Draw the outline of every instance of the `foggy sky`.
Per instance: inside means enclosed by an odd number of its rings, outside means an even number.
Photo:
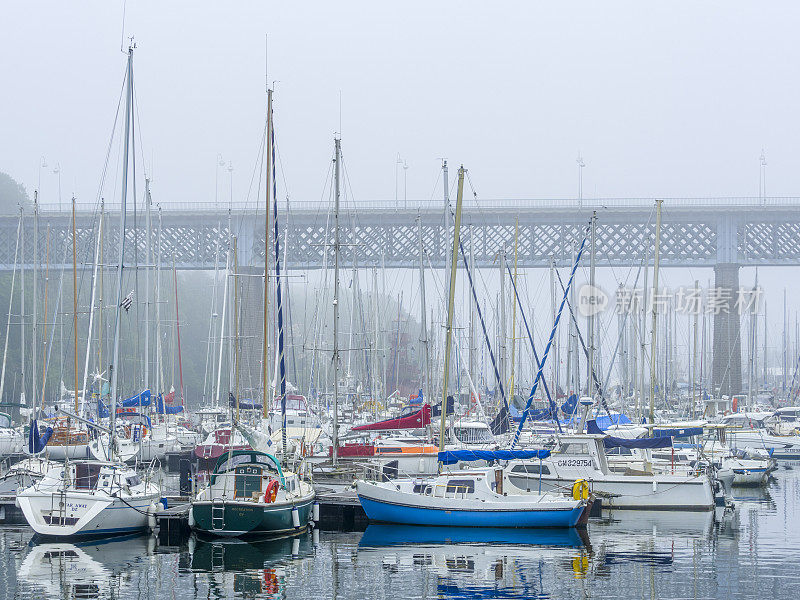
[[[339,130],[339,93],[344,154],[355,199],[394,201],[397,154],[408,162],[408,198],[431,198],[441,157],[468,167],[481,198],[576,197],[578,155],[583,154],[585,197],[757,195],[761,147],[767,154],[767,194],[800,195],[796,151],[799,48],[795,41],[800,6],[795,2],[519,2],[500,5],[474,2],[330,3],[128,1],[124,36],[136,36],[135,64],[141,153],[152,177],[154,201],[214,201],[217,154],[227,162],[219,171],[221,201],[229,198],[228,161],[233,163],[234,199],[243,199],[256,162],[265,113],[265,34],[269,34],[269,79],[275,82],[276,131],[283,173],[278,182],[294,200],[319,200],[331,156],[333,133]],[[0,167],[25,184],[31,194],[37,185],[41,155],[49,166],[41,170],[42,201],[56,202],[57,179],[51,170],[60,163],[64,198],[74,192],[83,202],[95,200],[124,72],[121,1],[68,2],[5,3],[0,26],[2,93],[0,97]],[[116,148],[105,195],[112,197]]]

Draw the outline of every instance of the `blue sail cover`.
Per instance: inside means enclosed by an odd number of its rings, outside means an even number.
[[[703,427],[686,427],[684,428],[655,428],[653,431],[653,437],[675,437],[673,438],[689,437],[703,434]]]
[[[603,439],[604,446],[608,449],[619,447],[633,449],[644,449],[667,448],[672,447],[672,440],[670,437],[642,438],[631,439],[608,436]]]
[[[28,450],[30,454],[37,454],[44,449],[52,435],[53,431],[52,427],[47,427],[45,431],[41,436],[39,434],[38,421],[34,419],[29,430]]]
[[[143,406],[149,406],[151,402],[151,391],[147,389],[138,394],[126,399],[122,401],[121,406],[125,408]]]
[[[238,408],[241,410],[249,410],[262,409],[263,405],[254,401],[250,399],[238,399]],[[233,394],[229,392],[229,405],[235,409],[237,402]]]
[[[98,399],[98,417],[102,419],[103,418],[109,418],[110,414],[108,406],[104,403],[102,399]]]
[[[184,411],[184,407],[180,405],[178,406],[165,406],[164,400],[162,394],[159,394],[156,401],[156,408],[158,414],[178,414]]]
[[[483,460],[487,461],[500,460],[525,459],[531,459],[535,458],[542,459],[546,458],[550,455],[550,451],[545,449],[539,449],[535,450],[459,450],[438,452],[438,460],[444,464],[448,465],[457,463],[461,461],[474,461]]]

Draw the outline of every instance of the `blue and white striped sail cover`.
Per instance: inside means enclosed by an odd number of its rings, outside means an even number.
[[[462,461],[466,462],[483,460],[487,461],[521,459],[543,459],[550,456],[550,451],[546,449],[527,450],[459,450],[438,452],[438,460],[446,465],[454,464]]]

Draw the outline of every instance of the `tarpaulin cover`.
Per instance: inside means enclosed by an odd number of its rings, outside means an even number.
[[[488,461],[499,460],[526,459],[543,459],[550,456],[550,451],[545,449],[539,449],[535,450],[461,450],[438,452],[438,460],[446,465],[458,463],[460,461],[473,461],[484,460]]]
[[[52,427],[47,427],[43,435],[39,436],[38,424],[38,420],[33,420],[29,431],[28,450],[30,454],[36,454],[40,452],[44,449],[53,433]]]
[[[240,399],[238,402],[238,408],[241,410],[249,410],[262,409],[263,405],[252,400],[248,399]],[[229,403],[231,407],[236,407],[237,402],[233,394],[229,392]]]
[[[180,405],[176,406],[171,406],[168,404],[166,404],[161,394],[157,398],[157,414],[177,414],[183,412],[184,407]]]
[[[498,413],[495,417],[489,424],[490,429],[493,435],[499,435],[508,432],[510,428],[509,421],[509,416],[508,405],[503,405]]]
[[[686,427],[684,428],[658,428],[654,429],[653,434],[654,437],[689,437],[703,434],[703,427]]]
[[[414,429],[424,427],[431,423],[431,407],[425,403],[421,409],[409,415],[397,418],[385,420],[379,422],[357,426],[352,428],[353,431],[395,430],[402,429]]]
[[[451,415],[455,413],[454,412],[455,402],[453,396],[448,396],[446,405],[447,409],[447,415]],[[441,416],[441,402],[431,407],[432,409],[431,416],[434,417]]]
[[[122,401],[121,406],[126,408],[130,407],[143,406],[149,406],[151,402],[151,391],[147,389],[136,395],[126,399]]]
[[[607,448],[613,448],[620,447],[632,449],[644,449],[667,448],[672,446],[672,439],[669,437],[647,438],[625,439],[608,436],[603,439],[604,446]]]

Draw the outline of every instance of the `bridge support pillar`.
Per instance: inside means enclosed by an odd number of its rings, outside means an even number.
[[[714,268],[714,290],[708,290],[709,296],[715,297],[713,336],[712,389],[714,394],[731,396],[742,392],[742,380],[740,318],[736,301],[739,288],[739,265],[735,263],[719,263]]]

